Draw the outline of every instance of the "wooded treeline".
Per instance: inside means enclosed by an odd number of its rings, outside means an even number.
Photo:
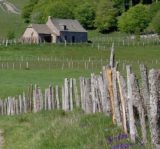
[[[48,16],[52,16],[56,18],[65,18],[76,19],[80,21],[83,26],[87,29],[96,29],[101,32],[104,33],[113,31],[118,30],[129,33],[141,32],[145,31],[154,32],[160,32],[159,26],[159,20],[160,2],[157,0],[81,0],[83,1],[75,0],[50,0],[46,2],[45,0],[30,0],[28,4],[23,8],[22,15],[26,23],[45,23]],[[129,25],[128,22],[132,22]]]

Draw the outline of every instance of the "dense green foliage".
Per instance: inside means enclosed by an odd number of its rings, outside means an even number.
[[[144,31],[144,30],[148,25],[150,20],[149,11],[147,7],[141,4],[139,4],[134,7],[130,8],[127,12],[123,13],[121,17],[119,19],[119,23],[118,25],[120,30],[124,32],[131,33],[136,33],[136,31],[140,31],[140,32]]]
[[[95,11],[92,5],[88,3],[85,3],[81,5],[75,9],[75,18],[77,18],[84,27],[90,29],[94,28],[95,12]]]
[[[58,0],[53,1],[53,0],[48,1],[47,4],[44,0],[40,0],[36,3],[31,2],[26,5],[23,10],[22,16],[25,20],[25,22],[30,22],[43,23],[47,20],[47,16],[52,16],[56,18],[69,18],[78,19],[86,29],[91,29],[96,27],[99,31],[103,32],[112,30],[116,28],[116,26],[117,18],[116,20],[117,15],[121,13],[123,9],[122,5],[123,3],[116,0],[112,1],[110,0],[104,1],[106,0],[97,0],[93,1],[89,0],[87,1],[81,0],[83,1],[71,0],[67,1],[63,0],[58,1]]]
[[[96,18],[95,22],[97,27],[100,32],[105,32],[112,31],[116,28],[117,24],[117,18],[116,20],[117,13],[117,9],[113,7],[113,4],[115,4],[111,1],[109,0],[105,1],[107,0],[103,0],[101,1],[100,1],[98,5],[96,14]]]
[[[158,34],[160,35],[160,9],[155,16],[152,21],[153,27]]]
[[[52,16],[56,18],[70,18],[79,20],[82,25],[87,29],[97,28],[98,31],[103,33],[115,31],[118,27],[120,31],[130,33],[136,33],[141,34],[139,33],[147,30],[157,31],[153,22],[151,23],[152,19],[160,8],[160,2],[155,2],[152,4],[150,4],[154,1],[148,0],[144,0],[140,2],[143,3],[139,5],[140,1],[133,1],[113,0],[95,0],[93,1],[89,0],[85,1],[85,0],[80,1],[76,0],[49,0],[46,4],[46,1],[42,0],[35,0],[31,1],[24,7],[22,15],[25,20],[25,22],[44,23],[46,22],[48,16]],[[149,4],[151,5],[142,5],[144,4]]]
[[[150,23],[147,29],[146,30],[146,31],[151,32],[157,32],[157,30],[160,26],[158,21],[159,19],[158,17],[157,19],[158,13],[158,12],[160,9],[160,2],[156,3],[153,3],[149,8],[150,19]]]

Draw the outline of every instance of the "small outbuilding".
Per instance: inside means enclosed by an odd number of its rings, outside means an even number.
[[[80,21],[69,19],[63,19],[51,18],[49,15],[47,23],[45,24],[30,24],[26,29],[23,35],[22,36],[22,42],[25,43],[41,43],[45,42],[52,43],[66,42],[71,43],[81,43],[86,42],[88,41],[88,37],[87,32],[79,22]]]

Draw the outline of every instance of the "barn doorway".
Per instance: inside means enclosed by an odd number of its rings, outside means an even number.
[[[49,34],[48,36],[44,36],[44,41],[48,43],[51,43],[52,39],[52,38]]]
[[[39,35],[41,39],[42,42],[51,43],[52,41],[52,36],[49,34],[43,34]]]

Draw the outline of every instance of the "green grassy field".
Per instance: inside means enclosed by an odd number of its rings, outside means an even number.
[[[0,97],[14,96],[21,93],[26,90],[30,84],[38,84],[41,88],[45,88],[51,83],[55,85],[62,85],[63,81],[65,77],[79,78],[81,76],[90,76],[91,72],[98,73],[101,71],[102,66],[107,64],[107,59],[109,59],[110,51],[108,46],[108,50],[97,50],[97,48],[93,48],[89,45],[69,45],[65,48],[64,45],[19,45],[15,46],[10,46],[6,47],[0,46],[0,83],[1,81],[0,88]],[[125,76],[125,68],[122,64],[132,64],[133,71],[139,75],[139,64],[144,63],[150,68],[160,68],[160,46],[147,46],[145,47],[123,47],[115,48],[116,56],[119,63],[119,69]],[[13,70],[12,67],[12,63],[14,63],[15,67],[21,62],[22,56],[24,61],[29,63],[30,70],[25,70],[24,66],[20,71],[19,69]],[[49,62],[42,61],[38,62],[37,58],[46,58],[53,59],[53,61]],[[69,69],[67,64],[69,60],[75,63],[73,68]],[[2,63],[4,64],[9,63],[10,68],[2,70]],[[89,61],[90,60],[88,69],[85,69],[84,66],[85,61]],[[80,68],[77,67],[77,63],[81,64]],[[65,65],[63,71],[62,69],[62,65]],[[58,62],[54,62],[55,58]]]
[[[43,111],[36,114],[27,114],[19,116],[7,117],[1,117],[0,120],[1,120],[0,127],[4,129],[5,145],[4,149],[109,149],[119,144],[130,144],[128,137],[120,139],[113,139],[110,143],[109,138],[113,138],[124,133],[118,128],[112,124],[112,119],[102,114],[90,115],[85,115],[80,111],[75,111],[72,113],[66,113],[62,111],[55,111],[47,112]],[[145,148],[139,144],[130,146],[133,149]]]
[[[8,96],[15,96],[27,90],[30,84],[38,84],[42,89],[46,88],[50,84],[61,86],[65,77],[79,78],[81,76],[89,77],[92,72],[98,73],[101,71],[102,65],[106,65],[110,54],[110,46],[103,50],[89,44],[85,45],[66,45],[60,44],[58,45],[42,44],[40,45],[14,45],[6,47],[0,45],[0,97],[4,98]],[[125,143],[129,143],[129,139],[125,139],[118,141],[113,141],[113,143],[109,144],[108,137],[113,137],[118,135],[122,131],[111,123],[111,119],[101,114],[91,115],[84,116],[81,111],[75,111],[72,113],[66,113],[62,111],[53,111],[47,112],[43,111],[36,114],[26,114],[19,116],[8,117],[0,116],[0,128],[4,130],[5,144],[3,149],[78,149],[109,149],[119,144]],[[122,64],[131,64],[135,73],[139,76],[138,68],[140,63],[145,63],[150,68],[160,68],[160,45],[149,45],[147,46],[125,46],[115,47],[116,58],[119,63],[119,69],[125,76],[125,68]],[[83,63],[79,68],[75,65],[73,68],[67,69],[68,62]],[[28,70],[23,66],[20,70],[18,64],[23,62],[24,63],[29,62],[29,68]],[[94,64],[92,68],[84,68],[84,63],[89,61],[89,64]],[[138,145],[130,146],[131,149],[139,149],[145,147]],[[8,64],[9,66],[2,69],[2,64]],[[11,64],[15,64],[15,69],[14,71]],[[150,149],[151,147],[147,145],[146,149]],[[63,69],[62,68],[63,63],[65,65]]]

